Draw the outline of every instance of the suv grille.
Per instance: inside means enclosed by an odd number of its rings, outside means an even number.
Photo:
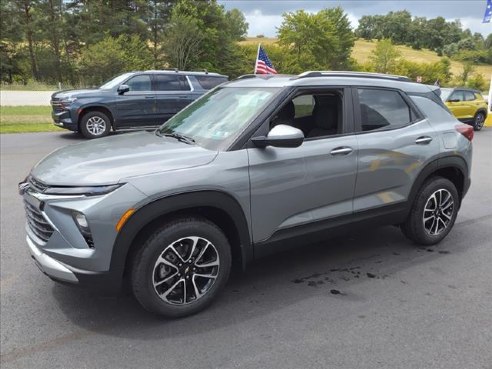
[[[31,176],[30,176],[28,180],[30,187],[31,187],[37,192],[43,193],[49,186],[35,179]]]
[[[40,211],[35,207],[24,200],[24,204],[26,213],[26,217],[28,225],[32,232],[40,239],[46,243],[55,230],[52,227],[46,220]]]
[[[63,105],[59,99],[55,98],[51,100],[51,104],[54,112],[61,112],[65,110],[64,106]]]

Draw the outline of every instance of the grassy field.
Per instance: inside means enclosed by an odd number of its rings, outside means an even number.
[[[438,56],[435,52],[425,49],[419,50],[415,50],[410,47],[400,45],[396,47],[401,53],[404,58],[410,61],[422,63],[431,63],[439,61],[441,57]],[[357,60],[357,62],[362,63],[367,62],[372,50],[374,50],[376,46],[376,42],[363,40],[356,40],[352,53],[352,57]],[[252,37],[240,42],[240,43],[246,45],[258,45],[258,43],[268,46],[269,44],[273,44],[277,42],[277,38],[260,38]],[[476,65],[474,73],[480,73],[484,75],[485,79],[488,79],[492,73],[492,65]],[[451,61],[451,72],[455,75],[460,74],[463,68],[462,63],[455,61]]]
[[[0,133],[10,133],[33,132],[60,131],[61,129],[53,125],[51,114],[51,106],[0,106]]]

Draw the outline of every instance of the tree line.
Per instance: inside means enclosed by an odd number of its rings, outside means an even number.
[[[446,21],[442,16],[431,19],[424,17],[412,17],[410,12],[403,10],[389,13],[385,15],[374,15],[361,17],[356,32],[356,36],[369,40],[391,39],[394,44],[401,44],[410,46],[415,49],[425,48],[435,51],[440,57],[444,55],[458,60],[476,63],[485,63],[492,64],[492,33],[485,38],[479,33],[473,33],[468,29],[463,29],[460,20]]]
[[[227,10],[215,0],[198,1],[192,0],[9,0],[1,2],[0,70],[2,83],[26,84],[32,82],[78,86],[98,85],[115,75],[132,70],[175,68],[182,70],[206,70],[223,73],[232,78],[242,74],[252,73],[258,45],[240,43],[246,36],[248,29],[243,13],[237,9]],[[429,19],[414,17],[407,11],[362,17],[356,30],[352,29],[346,13],[340,6],[309,14],[302,10],[285,13],[277,32],[278,42],[264,46],[279,73],[295,74],[308,70],[353,70],[403,74],[413,77],[421,75],[426,83],[457,83],[481,86],[486,84],[485,79],[475,81],[471,75],[474,63],[490,63],[492,34],[486,38],[463,29],[459,21],[447,22],[442,18]],[[444,56],[439,63],[415,63],[404,60],[393,45],[403,44],[418,48],[430,48]],[[357,37],[379,41],[369,62],[361,64],[350,56]],[[450,74],[450,58],[468,62],[460,80]]]

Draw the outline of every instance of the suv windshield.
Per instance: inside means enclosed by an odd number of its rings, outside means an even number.
[[[112,79],[101,86],[100,85],[99,89],[111,89],[118,86],[129,77],[133,74],[131,73],[126,73]]]
[[[168,135],[172,134],[184,136],[192,139],[199,145],[209,149],[218,149],[227,147],[248,124],[255,117],[264,109],[267,104],[279,90],[279,88],[265,88],[223,87],[214,89],[167,121],[157,132],[160,135]]]

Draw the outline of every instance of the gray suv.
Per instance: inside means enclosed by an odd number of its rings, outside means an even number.
[[[111,129],[115,131],[144,129],[162,124],[187,105],[211,89],[228,80],[227,76],[215,73],[178,71],[157,71],[131,72],[118,76],[96,89],[76,90],[67,90],[54,93],[51,98],[52,117],[56,126],[81,133],[87,138],[98,138],[106,136]]]
[[[279,250],[325,238],[340,228],[391,224],[401,227],[404,235],[417,244],[430,245],[440,242],[452,229],[462,200],[470,186],[473,128],[456,120],[439,99],[439,88],[411,82],[404,77],[354,73],[309,72],[296,76],[246,76],[217,87],[184,109],[155,131],[133,133],[77,144],[59,149],[39,162],[20,186],[27,214],[27,241],[31,254],[41,270],[54,280],[64,283],[102,287],[115,292],[123,285],[128,285],[146,310],[172,317],[189,315],[206,307],[224,287],[232,267],[243,268],[253,260]]]

